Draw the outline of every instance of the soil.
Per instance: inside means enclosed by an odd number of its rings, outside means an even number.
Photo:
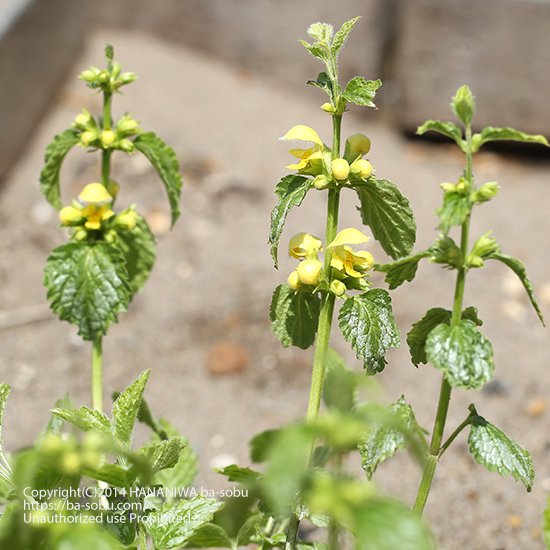
[[[303,96],[292,93],[263,78],[224,65],[215,60],[142,34],[93,33],[73,72],[101,62],[104,43],[113,43],[124,68],[138,72],[139,80],[114,101],[116,116],[128,110],[176,148],[185,177],[181,219],[171,233],[162,185],[143,158],[115,156],[115,178],[122,184],[121,203],[136,202],[152,223],[158,238],[158,261],[149,282],[105,340],[105,387],[114,390],[126,386],[145,369],[153,370],[146,397],[158,415],[168,418],[188,437],[202,458],[197,484],[216,489],[225,482],[211,469],[229,462],[248,464],[247,440],[257,432],[302,417],[306,407],[312,352],[281,348],[271,333],[267,313],[272,289],[286,278],[292,265],[283,252],[288,238],[300,230],[322,235],[324,223],[324,194],[314,192],[290,218],[283,239],[281,269],[274,270],[266,241],[274,187],[288,162],[287,147],[276,139],[294,124],[304,123],[329,136],[329,118],[317,107],[324,99],[305,85]],[[441,462],[425,515],[445,550],[541,550],[541,516],[550,487],[550,452],[548,398],[550,390],[548,333],[541,327],[518,281],[501,266],[492,265],[471,274],[466,291],[466,305],[478,305],[484,332],[494,343],[497,368],[494,381],[481,392],[454,391],[449,414],[449,433],[467,415],[467,405],[474,400],[479,412],[531,451],[538,475],[531,495],[520,484],[485,471],[471,460],[463,435]],[[96,112],[100,100],[73,77],[41,123],[1,191],[0,296],[3,311],[0,323],[0,378],[14,387],[5,419],[6,448],[11,449],[30,443],[41,429],[56,398],[68,392],[77,404],[90,403],[89,345],[81,342],[73,327],[58,321],[48,312],[41,274],[50,249],[64,240],[54,212],[39,194],[38,179],[44,149],[53,134],[66,129],[82,105]],[[475,159],[478,182],[498,180],[502,187],[499,199],[478,209],[471,234],[476,237],[492,228],[504,251],[523,259],[538,290],[543,309],[550,318],[550,277],[547,253],[550,231],[548,161],[483,152]],[[363,130],[373,139],[371,159],[379,175],[397,182],[411,201],[419,225],[417,249],[428,246],[435,239],[435,211],[441,198],[440,181],[456,181],[464,161],[452,146],[407,140],[383,123],[368,123],[353,110],[345,118],[344,135]],[[389,355],[389,365],[380,377],[384,402],[405,394],[423,425],[431,429],[441,375],[429,366],[413,367],[405,346]],[[415,281],[393,292],[394,309],[403,332],[430,307],[451,305],[453,276],[437,266],[424,263]],[[380,467],[376,480],[381,489],[411,503],[420,477],[418,466],[405,454]],[[84,184],[98,179],[97,155],[72,151],[62,172],[63,195],[68,202]],[[343,197],[340,227],[360,225],[351,196]],[[359,364],[338,336],[333,343],[359,370]],[[378,260],[386,258],[375,243],[370,248]],[[374,284],[385,286],[377,275]]]

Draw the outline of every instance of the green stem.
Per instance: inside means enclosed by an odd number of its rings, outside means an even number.
[[[320,407],[325,377],[326,358],[329,347],[335,300],[334,294],[328,292],[323,296],[318,324],[317,335],[306,420],[309,424],[317,418]],[[327,215],[325,237],[325,244],[330,243],[336,236],[338,224],[340,189],[336,187],[331,187],[328,192]],[[292,512],[287,531],[287,540],[285,548],[289,550],[295,550],[297,546],[298,531],[300,519]],[[340,144],[342,115],[334,115],[333,120],[333,135],[332,158],[338,158],[340,153]],[[331,254],[325,245],[324,272],[330,284]],[[309,459],[311,462],[314,447],[314,441],[310,451]]]
[[[329,526],[328,540],[328,544],[329,550],[340,550],[340,528],[339,524],[335,519],[331,519]],[[337,476],[341,476],[342,472],[343,462],[343,453],[337,453],[334,462],[334,470]]]
[[[92,356],[92,405],[95,410],[102,412],[103,408],[103,387],[102,344],[102,337],[100,336],[93,341]]]
[[[444,376],[441,385],[438,406],[430,447],[430,453],[426,462],[413,510],[416,515],[420,517],[423,512],[432,484],[438,461],[442,453],[452,442],[457,434],[453,434],[442,448],[442,441],[448,412],[452,388]],[[461,249],[463,260],[463,264],[458,270],[455,287],[451,324],[452,328],[460,323],[462,316],[463,302],[467,270],[464,261],[468,253],[468,246],[471,211],[461,226]],[[466,157],[466,179],[469,192],[473,185],[473,164],[471,143],[472,135],[469,125],[466,129],[467,152]]]
[[[472,423],[475,415],[470,414],[455,430],[443,445],[442,445],[438,455],[438,460],[443,455],[446,450],[452,443],[456,438],[462,431],[464,429]]]
[[[103,149],[102,154],[102,159],[101,180],[103,185],[107,188],[109,187],[110,177],[110,165],[112,150],[110,149]],[[110,130],[112,125],[111,104],[112,106],[112,93],[104,92],[103,117],[102,126],[103,130]]]

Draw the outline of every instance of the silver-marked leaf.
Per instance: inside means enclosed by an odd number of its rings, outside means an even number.
[[[362,294],[347,298],[341,308],[338,319],[340,328],[344,337],[352,346],[358,358],[363,359],[368,373],[372,374],[383,371],[385,365],[385,355],[389,348],[400,346],[400,337],[398,328],[392,312],[391,299],[387,291],[380,289],[372,289]]]
[[[501,262],[507,266],[517,275],[524,287],[528,295],[530,301],[534,309],[542,324],[545,325],[544,318],[541,310],[535,297],[533,284],[528,277],[525,266],[520,260],[508,255],[500,253],[494,253],[489,256],[489,259],[494,259]]]
[[[376,107],[373,101],[379,88],[383,85],[381,80],[367,80],[361,77],[356,77],[349,81],[343,94],[343,97],[348,101],[360,106],[363,106],[375,108]]]
[[[485,127],[480,134],[475,134],[473,137],[473,148],[475,152],[485,144],[494,141],[512,141],[526,143],[533,143],[548,146],[550,146],[545,136],[528,134],[512,128]]]
[[[307,30],[307,34],[313,38],[319,41],[330,42],[332,38],[334,33],[334,29],[332,25],[327,23],[319,22],[315,22],[310,25]]]
[[[142,288],[149,276],[155,262],[156,254],[156,247],[155,238],[146,221],[141,215],[138,215],[137,223],[133,229],[129,230],[119,230],[117,233],[117,245],[123,252],[126,262],[130,286],[133,294]]]
[[[445,324],[441,324],[435,327],[429,334],[426,341],[426,357],[428,361],[444,373],[445,377],[451,386],[479,389],[491,379],[494,371],[493,352],[491,343],[478,330],[474,322],[462,318],[459,324],[452,326]]]
[[[93,340],[105,334],[111,324],[117,322],[119,313],[126,310],[130,299],[130,291],[125,259],[117,247],[102,242],[94,243],[81,242],[63,245],[53,250],[46,263],[44,282],[51,308],[60,318],[78,326],[80,335],[86,340]]]
[[[420,126],[418,128],[416,132],[418,135],[422,135],[429,131],[433,131],[446,136],[453,140],[462,147],[462,131],[457,125],[452,122],[441,121],[437,120],[427,120]]]
[[[374,266],[375,271],[386,273],[385,282],[389,285],[389,289],[392,290],[399,287],[406,281],[411,282],[415,277],[419,262],[424,258],[426,258],[432,255],[432,250],[427,250],[416,254],[404,257],[394,262],[383,264],[378,264]]]
[[[356,188],[361,203],[360,210],[363,223],[370,227],[375,238],[379,242],[386,253],[395,259],[408,255],[412,250],[416,237],[416,225],[413,213],[408,200],[399,190],[395,184],[387,180],[380,180],[371,177],[368,181]]]
[[[174,225],[180,214],[179,204],[182,186],[182,178],[179,164],[175,151],[153,132],[147,132],[139,135],[133,142],[136,149],[142,153],[151,163],[161,179],[164,185],[168,196],[171,212],[172,225]]]
[[[119,395],[113,404],[112,413],[112,432],[116,440],[124,446],[129,446],[131,442],[132,434],[137,417],[145,387],[150,374],[148,369],[144,373]]]
[[[360,453],[362,466],[369,480],[371,479],[379,464],[394,455],[396,451],[406,446],[407,439],[403,432],[398,430],[393,426],[387,426],[382,423],[373,425],[364,439],[360,441],[358,448]],[[403,425],[403,429],[413,430],[416,424],[416,420],[411,407],[407,404],[402,396],[397,402],[392,404],[389,408],[390,414],[395,415],[397,422]]]
[[[337,55],[339,51],[345,43],[348,36],[355,25],[359,21],[360,17],[356,17],[352,19],[345,22],[341,27],[335,34],[332,43],[331,47],[333,54]]]
[[[174,467],[177,463],[182,453],[186,446],[186,442],[182,438],[176,437],[172,437],[169,439],[152,443],[145,446],[139,449],[139,454],[144,455],[148,460],[153,472],[157,472]]]
[[[106,415],[99,411],[83,406],[78,409],[70,408],[55,408],[51,410],[52,414],[61,419],[68,422],[83,431],[94,431],[107,433],[110,432],[110,423],[109,419]]]
[[[278,285],[274,292],[270,308],[270,317],[274,334],[284,347],[292,345],[305,349],[313,344],[317,328],[320,308],[320,299],[318,295],[307,291],[293,290],[288,284]]]
[[[479,416],[474,419],[468,440],[469,449],[476,462],[492,472],[496,472],[503,476],[509,475],[523,483],[529,492],[532,488],[535,473],[530,453],[517,444],[498,428]]]
[[[47,146],[45,154],[45,163],[40,174],[40,188],[47,201],[55,208],[59,210],[62,206],[60,191],[60,172],[63,161],[70,150],[80,142],[80,133],[73,129],[68,129],[54,137],[53,141]]]
[[[276,187],[275,192],[279,200],[271,212],[271,222],[269,240],[271,247],[271,254],[276,268],[278,265],[278,248],[279,242],[287,216],[291,209],[295,207],[300,206],[305,196],[312,186],[312,179],[299,175],[288,175],[280,180]]]
[[[165,504],[162,508],[149,514],[148,521],[144,522],[144,526],[151,537],[156,550],[161,550],[180,547],[185,544],[203,527],[211,521],[215,513],[223,507],[223,502],[199,496],[190,500],[181,500]]]

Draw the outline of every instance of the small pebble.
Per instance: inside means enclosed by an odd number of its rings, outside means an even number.
[[[537,398],[532,400],[531,400],[527,406],[527,410],[526,411],[529,416],[534,417],[538,417],[544,414],[548,408],[548,404],[546,400],[542,398]]]
[[[237,373],[247,368],[249,364],[249,354],[247,348],[240,344],[230,341],[220,341],[212,346],[208,352],[207,361],[207,368],[213,374],[220,375]]]
[[[521,515],[517,514],[509,514],[507,518],[507,522],[509,526],[513,529],[519,529],[523,524],[523,519]]]

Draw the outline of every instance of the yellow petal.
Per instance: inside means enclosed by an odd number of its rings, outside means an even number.
[[[374,263],[374,259],[371,253],[367,251],[358,251],[353,253],[354,255],[354,264],[361,268],[366,268],[371,267]]]
[[[113,200],[111,195],[110,195],[105,187],[100,183],[91,183],[86,185],[78,197],[80,201],[87,203],[97,203],[110,202]]]
[[[368,243],[369,237],[364,234],[360,231],[354,228],[347,228],[342,230],[338,233],[333,241],[329,244],[327,248],[334,248],[338,246],[357,244]]]
[[[305,149],[298,148],[296,149],[292,149],[288,151],[291,155],[295,157],[300,159],[308,157],[313,151],[313,148]]]
[[[320,137],[317,132],[310,127],[305,125],[296,125],[289,130],[281,139],[284,140],[290,140],[307,141],[312,142],[322,147],[323,143]]]
[[[315,256],[320,249],[322,244],[321,240],[314,236],[307,233],[299,233],[292,237],[289,243],[289,256],[299,259],[302,258]]]
[[[85,223],[85,227],[89,229],[96,230],[100,228],[100,222],[94,219],[90,220],[89,220]]]
[[[331,259],[331,264],[330,262],[331,267],[332,267],[340,271],[344,270],[344,264],[343,260],[339,257],[334,255]]]
[[[286,168],[292,170],[300,170],[306,167],[308,163],[308,161],[304,159],[301,159],[299,163],[287,165]]]

